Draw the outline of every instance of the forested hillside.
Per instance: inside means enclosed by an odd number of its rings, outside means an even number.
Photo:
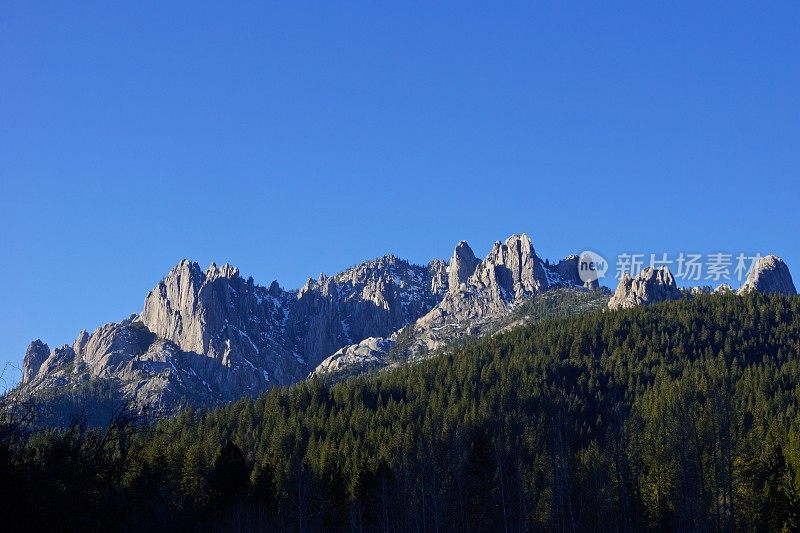
[[[76,424],[71,430],[24,433],[6,411],[0,442],[0,481],[9,510],[26,515],[28,529],[42,527],[113,529],[139,528],[422,531],[730,530],[787,531],[800,528],[800,298],[751,294],[706,296],[633,309],[548,320],[472,343],[431,360],[330,385],[320,381],[305,382],[205,413],[189,411],[153,426],[127,423],[123,416],[108,431],[94,432]]]

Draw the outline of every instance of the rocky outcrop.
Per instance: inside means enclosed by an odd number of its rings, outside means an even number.
[[[659,270],[645,268],[636,278],[624,273],[614,294],[608,304],[609,309],[631,308],[640,305],[669,300],[679,299],[683,293],[689,298],[712,294],[733,294],[733,289],[727,284],[722,284],[715,288],[707,287],[693,287],[681,290],[677,288],[672,273],[665,267]],[[745,282],[737,292],[740,296],[752,292],[792,295],[797,294],[788,266],[779,257],[771,255],[762,258],[753,266]]]
[[[298,291],[284,291],[276,281],[267,288],[255,284],[252,278],[243,278],[236,266],[212,264],[205,272],[195,263],[184,259],[146,296],[142,312],[122,322],[106,324],[89,334],[83,330],[72,344],[52,351],[40,341],[32,343],[24,360],[23,387],[30,392],[73,386],[96,379],[108,379],[117,386],[120,395],[141,410],[171,413],[187,405],[208,406],[258,393],[273,385],[286,385],[302,379],[325,358],[344,347],[371,337],[385,337],[418,319],[436,305],[448,289],[446,263],[434,260],[426,266],[412,265],[393,256],[387,256],[355,266],[334,276],[310,280]]]
[[[468,280],[470,285],[480,290],[488,292],[495,301],[510,302],[549,288],[548,279],[542,262],[536,255],[530,238],[524,234],[510,236],[504,243],[497,241],[488,255],[476,268],[474,273]]]
[[[461,241],[454,251],[449,274],[450,288],[441,301],[426,315],[420,320],[422,325],[440,325],[448,322],[469,320],[505,312],[510,305],[545,289],[551,285],[542,262],[536,255],[531,242],[526,234],[510,236],[505,243],[496,242],[490,252],[484,260],[476,263],[471,249],[466,242]]]
[[[209,382],[223,377],[224,373],[218,367],[204,368],[203,363],[211,362],[210,358],[184,353],[172,342],[157,338],[134,316],[119,323],[110,323],[99,327],[92,334],[82,331],[72,346],[64,346],[48,353],[38,372],[34,372],[34,366],[31,360],[26,362],[23,384],[27,392],[54,390],[66,387],[71,390],[93,380],[104,380],[118,385],[117,398],[126,400],[133,409],[150,413],[171,413],[189,405],[215,405],[223,401],[236,399],[245,394],[233,390],[226,396],[213,390]],[[37,345],[38,352],[43,353],[47,345]]]
[[[384,356],[395,342],[389,339],[370,337],[358,343],[342,348],[321,362],[310,375],[316,377],[327,377],[358,372],[358,373],[385,366]]]
[[[751,269],[743,285],[739,290],[739,294],[745,294],[753,291],[761,293],[770,293],[788,295],[798,294],[787,266],[781,258],[773,255],[769,255],[758,260]]]
[[[510,236],[504,243],[496,242],[485,259],[474,266],[476,260],[468,244],[462,240],[455,248],[449,270],[450,288],[439,303],[404,332],[403,356],[407,358],[439,348],[460,338],[481,335],[494,330],[511,311],[523,301],[550,288],[557,287],[581,287],[577,274],[577,262],[572,263],[573,270],[568,278],[561,276],[556,267],[544,262],[537,256],[530,238],[524,234]]]
[[[213,263],[204,273],[197,264],[184,259],[146,296],[140,322],[158,338],[173,342],[181,352],[199,354],[207,358],[203,363],[209,369],[222,368],[209,382],[221,397],[235,397],[245,390],[253,391],[265,388],[272,384],[290,384],[305,374],[305,364],[297,358],[286,340],[286,327],[290,311],[296,300],[296,294],[282,291],[275,283],[269,289],[256,285],[252,278],[244,279],[237,268],[226,264],[219,268]]]
[[[564,279],[574,284],[578,285],[583,284],[580,278],[578,269],[579,267],[579,255],[569,255],[554,265],[551,265],[551,270],[557,273]]]
[[[679,290],[682,296],[683,297],[691,299],[710,294],[712,294],[712,287],[708,286],[694,286],[687,288],[680,288]]]
[[[496,243],[481,262],[466,242],[457,244],[449,265],[440,259],[419,266],[390,255],[367,261],[330,277],[322,274],[296,290],[285,290],[275,280],[266,288],[243,276],[235,266],[211,264],[207,270],[188,260],[181,261],[147,294],[141,313],[120,322],[106,324],[89,333],[83,330],[72,344],[52,350],[39,340],[31,344],[25,357],[22,388],[30,392],[60,389],[69,391],[98,379],[113,384],[117,395],[142,411],[172,413],[188,405],[209,406],[258,393],[272,386],[290,384],[307,377],[312,370],[321,375],[340,375],[352,368],[362,370],[386,365],[386,351],[400,347],[397,360],[409,359],[450,342],[495,330],[524,300],[553,287],[580,287],[572,257],[553,266],[537,257],[531,240],[523,233]]]
[[[43,363],[47,360],[50,355],[50,347],[38,339],[30,343],[23,360],[23,383],[30,382],[38,373]]]
[[[203,273],[198,264],[183,260],[147,296],[140,316],[142,324],[159,337],[172,341],[184,351],[204,354],[226,365],[234,364],[231,358],[237,355],[248,358],[258,358],[262,349],[284,351],[269,341],[281,335],[293,297],[279,290],[273,297],[266,288],[255,285],[252,279],[243,280],[237,268],[226,264],[219,268],[214,263]]]
[[[585,282],[581,279],[579,270],[580,266],[580,257],[577,255],[569,255],[560,261],[555,265],[551,265],[550,269],[570,284],[578,286],[583,286],[589,289],[595,289],[599,288],[599,281],[595,280]]]
[[[712,294],[730,294],[734,293],[733,289],[732,288],[729,284],[725,284],[723,283],[713,289]]]
[[[435,259],[430,261],[427,267],[426,279],[429,281],[429,289],[431,294],[437,298],[440,298],[449,288],[449,282],[448,267],[447,263],[439,259]]]
[[[614,294],[608,304],[608,309],[622,309],[635,307],[639,305],[650,304],[670,300],[678,300],[681,296],[681,291],[677,288],[674,278],[668,268],[655,269],[648,267],[642,270],[636,277],[631,277],[628,273],[624,273]]]
[[[23,361],[23,383],[28,385],[37,382],[42,376],[46,376],[55,371],[74,362],[75,356],[74,350],[69,345],[64,345],[51,351],[47,345],[38,340],[30,343]]]
[[[476,268],[480,262],[475,256],[473,251],[466,241],[460,241],[457,245],[453,253],[449,266],[449,284],[450,290],[458,290],[462,284],[466,284],[475,271]]]
[[[447,290],[444,262],[434,260],[426,267],[411,264],[392,255],[388,255],[347,270],[332,277],[309,280],[298,293],[296,303],[290,311],[287,328],[289,341],[313,369],[325,358],[340,348],[370,337],[385,337],[414,321],[435,306]]]

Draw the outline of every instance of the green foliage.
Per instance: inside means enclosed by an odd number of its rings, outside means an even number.
[[[91,432],[47,431],[2,449],[2,484],[30,479],[19,492],[19,508],[60,514],[78,489],[90,497],[70,501],[71,514],[105,520],[112,513],[116,529],[180,527],[299,530],[541,530],[725,530],[794,531],[800,526],[800,297],[715,295],[616,312],[600,312],[549,320],[474,342],[423,362],[330,385],[313,380],[206,412],[189,412],[99,448],[88,463],[76,461],[98,447]]]

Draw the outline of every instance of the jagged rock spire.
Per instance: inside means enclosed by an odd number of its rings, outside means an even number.
[[[484,261],[480,263],[470,281],[475,286],[488,289],[507,302],[547,289],[549,285],[542,261],[537,257],[530,238],[525,234],[511,235],[504,243],[497,241]]]
[[[47,360],[50,355],[50,349],[48,345],[38,339],[30,343],[23,360],[23,383],[28,382],[37,374],[42,364]]]
[[[454,250],[452,258],[449,265],[449,289],[453,291],[457,290],[461,284],[466,284],[480,262],[476,257],[473,251],[466,241],[461,240],[457,245]]]
[[[682,295],[677,287],[673,276],[667,267],[656,269],[647,266],[635,277],[631,277],[626,271],[620,280],[616,290],[608,304],[608,309],[622,309],[635,307],[639,305],[650,304],[668,300],[678,300]]]

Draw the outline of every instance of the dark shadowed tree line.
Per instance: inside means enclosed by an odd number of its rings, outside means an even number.
[[[195,529],[320,531],[569,531],[604,530],[793,531],[800,526],[800,297],[717,295],[612,313],[604,312],[543,322],[473,343],[427,361],[330,385],[317,380],[278,390],[207,412],[185,411],[176,418],[145,426],[118,419],[102,432],[77,424],[66,430],[12,431],[7,408],[0,434],[0,481],[7,505],[34,529],[57,525],[62,529]]]

